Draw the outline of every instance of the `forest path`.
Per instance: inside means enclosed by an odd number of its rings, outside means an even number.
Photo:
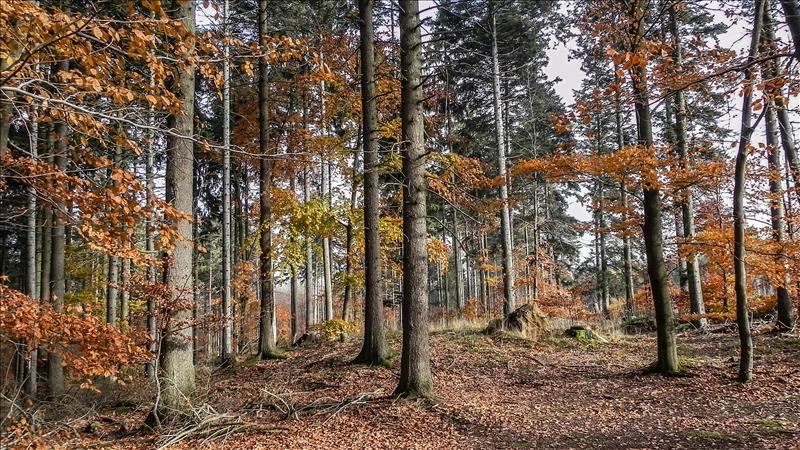
[[[756,335],[755,381],[743,387],[734,381],[737,350],[735,335],[679,335],[679,352],[687,365],[687,376],[670,378],[642,373],[656,352],[653,336],[617,337],[607,344],[585,345],[570,339],[553,338],[537,343],[506,336],[489,337],[473,332],[447,332],[432,335],[434,384],[437,397],[433,400],[396,400],[390,397],[397,380],[397,369],[350,365],[349,360],[358,352],[359,342],[317,344],[287,351],[285,360],[246,361],[235,370],[212,375],[201,389],[205,400],[219,412],[228,412],[270,429],[237,432],[202,446],[200,440],[185,440],[173,448],[499,448],[796,448],[800,431],[800,338],[795,336]],[[398,351],[399,339],[394,335],[390,340],[393,351]]]

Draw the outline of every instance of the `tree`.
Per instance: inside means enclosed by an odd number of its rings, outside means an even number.
[[[676,373],[680,371],[675,338],[674,321],[671,301],[668,290],[668,279],[663,252],[661,192],[658,187],[657,173],[654,168],[644,175],[648,181],[643,190],[644,212],[644,223],[643,228],[647,267],[655,309],[657,329],[658,359],[656,368],[660,372],[666,374]],[[649,151],[653,151],[653,135],[647,81],[647,67],[645,58],[644,62],[634,65],[631,72],[637,121],[638,144]],[[637,0],[630,8],[628,17],[632,24],[630,34],[632,43],[631,50],[634,54],[643,51],[642,44],[646,27],[646,18],[649,3],[644,0]]]
[[[399,395],[429,397],[432,393],[429,339],[428,288],[427,211],[425,170],[426,158],[424,128],[422,109],[422,48],[418,0],[399,0],[400,24],[401,115],[402,137],[401,145],[403,181],[403,269],[402,320],[403,336],[400,379],[395,393]]]
[[[258,89],[259,131],[260,188],[259,192],[260,204],[260,235],[259,240],[261,253],[260,258],[260,280],[261,292],[259,322],[259,340],[258,348],[261,359],[267,359],[276,357],[274,321],[274,302],[272,260],[271,212],[272,162],[269,146],[269,87],[267,54],[268,50],[268,39],[267,14],[268,0],[259,0],[258,7],[258,33],[260,47],[262,54],[259,58]]]
[[[194,45],[188,42],[182,63],[177,66],[175,78],[175,88],[181,103],[180,111],[169,116],[169,126],[175,133],[168,136],[167,145],[166,200],[181,214],[174,219],[173,226],[183,239],[177,241],[169,258],[165,279],[175,306],[161,340],[160,356],[161,384],[161,402],[157,407],[157,416],[169,417],[186,411],[189,406],[188,400],[195,387],[195,376],[193,360],[192,328],[189,324],[192,318],[193,305],[192,280],[193,255],[192,234],[193,170],[194,164],[193,147],[195,78]],[[195,31],[195,6],[193,1],[183,2],[177,1],[169,12],[172,18],[180,21],[190,34]]]
[[[230,359],[233,353],[233,339],[232,332],[233,326],[231,290],[231,266],[232,262],[231,253],[231,187],[230,110],[230,46],[228,42],[229,0],[224,0],[222,17],[223,25],[224,52],[223,57],[223,89],[222,93],[223,111],[223,200],[222,247],[223,260],[222,313],[223,317],[222,344],[221,355],[224,360]]]
[[[387,353],[383,325],[383,292],[381,278],[380,243],[379,223],[380,215],[380,201],[379,166],[375,78],[375,59],[373,14],[374,0],[359,0],[361,72],[361,92],[364,165],[364,273],[365,280],[364,293],[364,338],[362,348],[355,360],[360,363],[371,364],[380,364],[386,359]]]
[[[770,171],[770,190],[773,195],[778,194],[781,190],[780,184],[781,176],[781,160],[777,150],[778,136],[781,143],[788,166],[787,170],[793,177],[796,187],[800,178],[800,169],[789,117],[786,105],[773,99],[767,102],[770,109],[769,114],[775,114],[775,119],[767,115],[767,137],[772,139],[769,156]],[[778,327],[785,330],[793,329],[795,321],[794,306],[788,287],[788,278],[784,276],[784,285],[778,288],[777,321]],[[785,233],[783,215],[783,202],[773,200],[771,211],[773,218],[773,226],[774,236],[781,247],[785,238]],[[766,42],[774,52],[775,43],[775,24],[772,19],[768,1],[764,7],[764,30]],[[781,80],[777,63],[768,62],[765,79]],[[779,85],[772,88],[767,94],[777,98],[782,97],[782,90]],[[779,263],[783,264],[785,260],[785,249],[781,248],[782,254]],[[800,193],[796,196],[800,199]]]
[[[502,100],[500,81],[500,71],[498,59],[497,30],[494,8],[490,3],[490,10],[492,33],[492,45],[491,49],[495,130],[496,141],[498,152],[498,161],[499,175],[502,181],[500,189],[501,209],[501,237],[503,256],[504,303],[503,310],[504,315],[508,315],[516,309],[515,303],[514,282],[513,248],[511,214],[509,206],[507,181],[505,132],[503,119]]]
[[[686,130],[686,102],[683,90],[679,89],[674,95],[675,115],[674,131],[675,139],[675,145],[683,170],[689,167]],[[705,307],[700,279],[699,262],[695,254],[691,254],[686,257],[686,270],[691,314],[705,315]],[[682,221],[682,234],[684,238],[691,241],[695,238],[694,210],[693,195],[691,186],[686,186],[680,196],[680,202]],[[683,61],[683,52],[681,44],[677,7],[673,4],[669,12],[670,29],[672,37],[673,56],[679,71]],[[705,318],[701,318],[694,321],[695,326],[703,328],[707,322]]]
[[[51,247],[52,252],[50,260],[51,264],[50,273],[51,282],[50,295],[50,302],[55,312],[64,312],[64,297],[66,293],[65,264],[65,219],[62,212],[68,209],[68,205],[61,204],[62,211],[53,210]],[[47,393],[49,397],[57,398],[63,395],[65,391],[65,385],[64,372],[61,355],[54,352],[48,352]],[[55,167],[62,171],[66,169],[67,162],[68,126],[63,120],[56,122],[54,127],[55,137],[55,150],[54,159]],[[69,62],[65,60],[58,64],[58,71],[69,71]]]
[[[735,165],[733,206],[734,228],[734,262],[737,324],[740,343],[740,354],[738,380],[743,383],[749,381],[752,377],[753,355],[753,347],[747,298],[747,281],[745,261],[745,222],[744,199],[748,151],[751,136],[754,130],[752,123],[752,94],[754,79],[754,68],[748,66],[744,73],[744,93],[742,99],[742,112],[740,136]],[[764,0],[756,0],[753,26],[748,56],[748,61],[752,63],[757,57],[763,21]]]

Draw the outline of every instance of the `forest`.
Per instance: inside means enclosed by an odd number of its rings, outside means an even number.
[[[800,3],[795,0],[0,0],[0,448],[796,448],[800,439],[800,162],[793,128],[800,120]]]

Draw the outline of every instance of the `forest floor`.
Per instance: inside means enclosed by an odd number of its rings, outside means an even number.
[[[488,337],[474,331],[434,332],[431,343],[435,393],[433,400],[397,400],[391,397],[398,375],[397,368],[359,366],[348,363],[360,348],[356,338],[347,343],[325,343],[287,350],[285,359],[266,361],[247,360],[234,369],[219,370],[202,379],[200,403],[206,404],[204,427],[173,427],[159,433],[137,430],[148,409],[121,396],[109,405],[96,405],[95,416],[72,422],[71,428],[49,438],[73,446],[152,448],[175,442],[170,448],[582,448],[800,448],[800,336],[792,335],[757,334],[754,381],[744,386],[732,380],[737,370],[737,343],[735,334],[699,334],[690,332],[679,335],[679,352],[685,364],[685,376],[667,377],[644,373],[656,354],[653,335],[611,337],[608,343],[584,343],[556,336],[533,342],[506,335]],[[399,339],[395,334],[389,339],[395,353],[399,348]]]

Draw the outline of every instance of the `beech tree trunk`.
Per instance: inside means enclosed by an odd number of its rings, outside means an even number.
[[[669,280],[666,269],[663,252],[661,193],[657,185],[650,185],[643,189],[644,206],[643,211],[644,223],[643,230],[648,272],[654,304],[657,329],[658,359],[656,369],[663,374],[677,373],[680,369],[675,338],[674,322],[672,304],[668,289]],[[639,65],[633,69],[633,84],[637,122],[638,144],[649,151],[653,149],[652,125],[647,82],[647,67]],[[633,6],[631,17],[635,18],[633,34],[639,43],[644,36],[646,22],[645,18],[649,2],[645,0],[638,0]],[[647,178],[657,178],[656,169],[652,168],[650,173],[644,174]]]
[[[402,322],[403,334],[400,380],[395,391],[396,395],[429,397],[432,393],[432,383],[429,341],[427,221],[425,168],[426,158],[422,105],[423,91],[421,74],[422,56],[418,0],[399,0],[400,13],[401,85],[402,171],[404,176],[403,191],[403,276]]]
[[[496,145],[498,149],[498,161],[499,175],[503,182],[500,188],[501,205],[501,237],[503,257],[502,264],[504,287],[504,299],[503,312],[505,316],[516,310],[515,303],[513,254],[513,244],[510,213],[508,198],[508,192],[505,145],[505,133],[502,115],[502,103],[497,43],[496,20],[494,9],[490,10],[492,25],[492,43],[491,52],[492,64],[494,112]]]
[[[738,380],[743,383],[749,381],[752,377],[753,355],[753,347],[747,300],[747,284],[745,260],[745,223],[744,200],[748,149],[753,131],[752,120],[752,85],[754,81],[754,70],[751,66],[745,69],[744,92],[742,103],[742,113],[740,137],[735,166],[734,191],[733,198],[734,232],[734,264],[737,324],[741,350],[739,365]],[[754,22],[751,39],[748,61],[753,61],[757,57],[763,19],[764,0],[756,0]]]
[[[258,94],[259,106],[259,139],[260,161],[260,250],[260,284],[259,351],[261,359],[268,359],[276,357],[275,336],[273,325],[274,307],[272,267],[271,216],[271,200],[272,166],[271,154],[269,148],[269,111],[268,96],[269,92],[268,67],[266,58],[259,58]],[[267,16],[268,0],[259,0],[258,17],[259,39],[262,52],[267,53],[268,32],[267,27]]]
[[[40,300],[39,296],[40,291],[37,287],[37,266],[36,262],[37,248],[37,196],[36,189],[32,186],[28,186],[28,202],[26,216],[27,227],[26,234],[26,294],[32,299],[36,301]],[[34,346],[27,348],[26,363],[26,376],[24,392],[32,399],[36,396],[38,376],[37,369],[38,349]],[[31,122],[30,127],[30,156],[32,160],[38,159],[38,106],[34,103],[30,109]]]
[[[191,221],[179,217],[173,224],[179,234],[187,240],[177,240],[173,250],[165,278],[174,302],[179,305],[168,320],[161,338],[160,360],[161,378],[161,404],[157,405],[157,414],[167,417],[186,412],[190,407],[188,399],[195,387],[192,328],[185,324],[191,320],[193,312],[193,279],[192,275],[193,259],[193,231]],[[169,116],[168,127],[184,138],[170,134],[167,139],[166,199],[177,211],[191,216],[193,207],[193,141],[189,138],[193,135],[195,72],[194,64],[178,65],[175,89],[182,104],[181,113]],[[181,21],[192,34],[195,29],[195,6],[193,1],[185,2],[175,1],[170,12],[172,18]],[[187,58],[194,52],[194,44],[187,47]]]
[[[116,256],[108,255],[107,276],[106,301],[106,323],[113,325],[116,325],[117,317],[118,283],[119,279],[119,260]]]

